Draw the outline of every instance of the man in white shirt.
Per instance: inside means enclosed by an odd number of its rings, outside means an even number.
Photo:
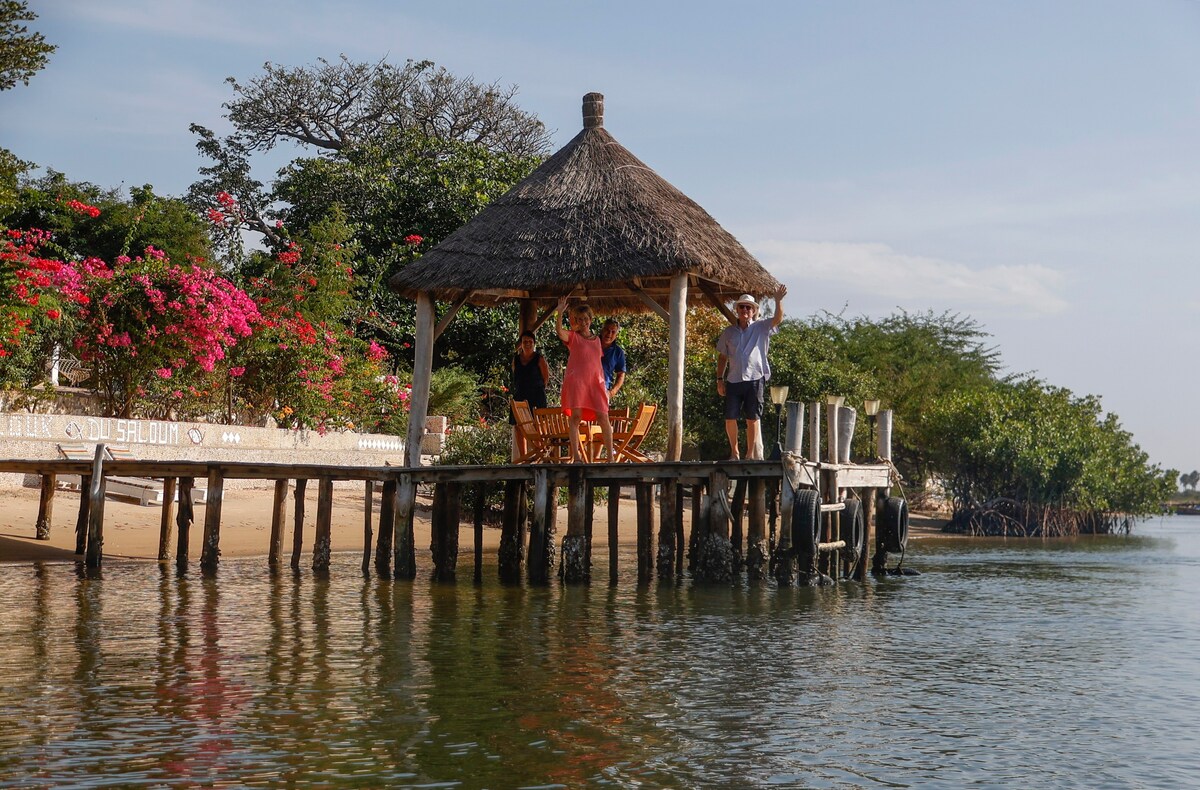
[[[759,441],[759,421],[762,415],[765,384],[771,376],[768,360],[770,336],[776,333],[783,318],[782,300],[786,294],[786,286],[781,285],[775,294],[776,310],[770,319],[757,320],[759,309],[756,300],[749,294],[742,295],[735,304],[738,322],[726,328],[717,340],[717,393],[725,398],[725,427],[731,450],[730,459],[740,459],[737,419],[744,416],[746,424],[747,458],[761,458],[761,445]]]

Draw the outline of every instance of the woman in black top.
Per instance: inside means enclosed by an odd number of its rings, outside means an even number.
[[[536,339],[532,332],[526,331],[521,334],[517,351],[512,360],[512,379],[511,396],[514,401],[528,401],[530,409],[544,408],[548,405],[545,388],[549,378],[548,366],[543,356],[535,349]],[[522,456],[525,451],[523,436],[518,432],[516,434],[517,452]],[[510,410],[509,420],[512,424],[514,420]]]

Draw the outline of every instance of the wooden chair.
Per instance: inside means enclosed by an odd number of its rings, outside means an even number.
[[[635,462],[646,463],[651,459],[638,449],[642,443],[652,424],[658,408],[657,404],[643,403],[639,406],[636,417],[631,420],[625,430],[618,431],[614,428],[613,437],[615,462]]]
[[[510,402],[514,420],[514,430],[518,432],[524,441],[526,451],[515,461],[519,464],[543,462],[547,460],[550,453],[551,447],[534,416],[527,401],[514,401]]]
[[[569,433],[570,429],[570,417],[564,413],[561,407],[549,407],[534,410],[534,418],[548,443],[550,460],[566,462],[571,461],[571,454]],[[591,460],[591,452],[592,434],[600,429],[588,423],[580,422],[580,440],[585,460]]]

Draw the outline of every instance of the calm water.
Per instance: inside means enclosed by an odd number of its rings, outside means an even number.
[[[1182,787],[1200,785],[1200,518],[1177,517],[1143,523],[1133,538],[1060,541],[916,540],[907,562],[925,575],[823,589],[653,587],[639,591],[627,574],[619,587],[516,589],[471,585],[467,560],[458,586],[363,581],[352,556],[341,556],[329,580],[267,574],[264,560],[223,562],[217,582],[194,575],[180,578],[151,564],[107,564],[100,579],[80,579],[73,565],[0,566],[0,786],[270,785],[488,787],[611,785],[620,787],[887,786]]]

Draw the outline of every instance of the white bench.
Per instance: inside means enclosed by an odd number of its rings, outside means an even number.
[[[106,495],[134,500],[143,506],[163,505],[163,484],[160,480],[138,477],[106,476]],[[58,449],[61,455],[70,460],[93,461],[95,456],[95,446],[84,444],[59,444]],[[105,445],[107,460],[136,460],[128,447],[116,445]],[[65,475],[58,478],[58,486],[68,490],[79,490],[81,486],[80,477],[75,475]],[[192,504],[203,504],[207,502],[207,489],[196,485],[192,490]]]

